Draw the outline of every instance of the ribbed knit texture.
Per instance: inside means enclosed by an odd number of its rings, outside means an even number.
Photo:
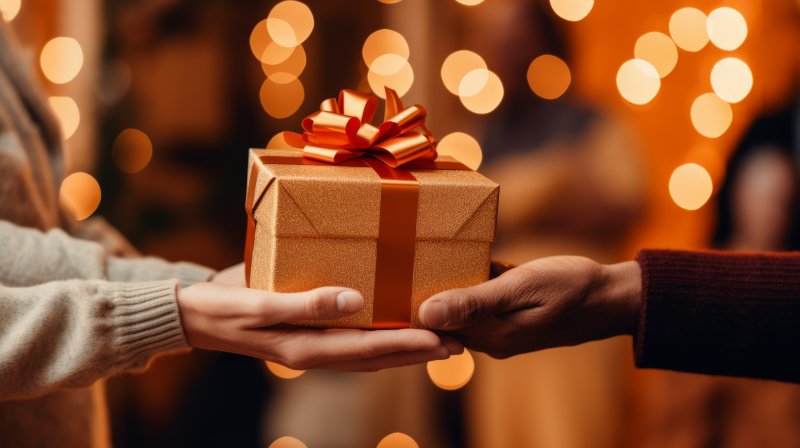
[[[658,250],[643,250],[636,257],[642,269],[643,301],[638,332],[634,339],[637,365],[644,368],[657,368],[691,372],[800,382],[800,264],[800,253],[784,254],[737,254],[718,252],[693,252]]]
[[[114,258],[133,255],[131,245],[98,219],[77,222],[59,211],[57,188],[63,178],[62,143],[58,123],[35,76],[36,48],[26,53],[16,44],[7,23],[0,19],[0,447],[18,448],[51,446],[100,448],[109,444],[102,379],[119,372],[141,369],[157,354],[185,346],[176,299],[177,283],[185,286],[208,279],[213,271],[186,263],[174,264],[152,258]]]

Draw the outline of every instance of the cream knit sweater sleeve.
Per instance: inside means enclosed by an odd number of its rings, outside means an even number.
[[[72,238],[57,228],[45,233],[0,221],[0,400],[33,397],[59,388],[87,386],[99,379],[121,371],[141,369],[158,353],[187,347],[176,301],[176,290],[181,286],[208,279],[212,271],[186,263],[173,264],[155,258],[123,259],[107,257],[99,244]]]

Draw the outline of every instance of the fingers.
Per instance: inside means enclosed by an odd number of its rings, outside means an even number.
[[[448,348],[441,345],[438,349],[410,352],[395,353],[383,355],[368,359],[352,361],[339,361],[317,365],[316,368],[322,369],[361,372],[372,372],[389,368],[393,368],[422,363],[430,361],[446,359],[454,353],[450,352]]]
[[[494,315],[507,312],[514,309],[514,297],[512,293],[517,287],[516,283],[520,281],[520,275],[510,275],[512,271],[497,278],[470,288],[455,289],[439,293],[430,298],[421,305],[419,312],[420,321],[426,328],[441,330],[454,330],[466,327]]]
[[[404,352],[428,352],[440,350],[449,351],[437,335],[426,330],[412,329],[370,331],[350,329],[322,330],[307,329],[287,329],[283,330],[263,330],[270,340],[269,355],[278,357],[277,361],[292,368],[305,369],[332,363],[350,361],[361,361]]]
[[[298,293],[266,293],[262,294],[255,310],[261,318],[257,322],[259,326],[268,326],[283,323],[288,323],[306,320],[321,320],[337,318],[358,312],[363,306],[363,298],[360,293],[354,290],[338,287],[323,287],[311,291]]]

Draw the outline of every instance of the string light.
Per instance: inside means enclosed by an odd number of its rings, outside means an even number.
[[[419,446],[414,439],[407,435],[399,432],[395,432],[384,437],[378,444],[376,448],[419,448]]]
[[[487,69],[487,65],[481,56],[469,50],[460,50],[449,54],[442,64],[441,73],[442,81],[449,92],[455,95],[459,95],[459,87],[465,75],[475,70],[482,69]]]
[[[302,73],[306,66],[307,60],[306,53],[302,45],[294,48],[290,56],[285,60],[277,64],[272,64],[262,63],[262,69],[265,75],[274,81],[280,84],[286,84],[299,77]]]
[[[59,199],[64,209],[72,215],[78,221],[84,220],[93,214],[99,206],[101,199],[101,190],[99,185],[95,178],[89,174],[84,172],[75,172],[66,177],[61,184],[59,194]]]
[[[504,96],[504,90],[502,82],[498,76],[493,72],[484,69],[487,75],[487,79],[484,86],[479,92],[474,95],[468,96],[459,95],[462,105],[468,110],[476,114],[488,114],[497,108],[501,102]]]
[[[686,7],[678,10],[671,16],[669,23],[670,36],[678,47],[690,52],[696,52],[705,47],[709,40],[706,28],[707,17],[703,12],[695,8]]]
[[[393,30],[387,29],[379,29],[368,36],[363,45],[362,50],[362,57],[367,67],[373,71],[372,64],[379,58],[385,55],[393,55],[401,59],[406,60],[409,58],[410,52],[408,44],[405,38],[399,33]],[[395,73],[401,69],[398,68]]]
[[[262,85],[259,96],[262,107],[272,117],[281,119],[286,118],[294,114],[302,104],[305,98],[305,92],[302,84],[299,79],[295,78],[284,84],[279,83],[269,78],[267,78]]]
[[[679,207],[690,211],[699,209],[707,202],[711,195],[713,190],[713,185],[711,177],[705,168],[695,163],[687,163],[676,168],[671,175],[669,183],[669,192],[672,199]]]
[[[274,441],[270,444],[268,448],[308,448],[303,442],[298,439],[288,436],[284,436]]]
[[[454,355],[447,359],[443,360],[431,361],[427,363],[427,372],[432,382],[438,387],[445,390],[456,390],[466,385],[472,377],[475,367],[474,359],[468,350],[465,349],[461,355]]]
[[[729,103],[737,103],[743,100],[750,92],[753,84],[753,77],[749,67],[745,62],[737,58],[731,57],[727,57],[717,62],[712,69],[710,77],[713,90],[719,98]]]
[[[475,6],[480,4],[485,0],[455,0],[459,3],[466,6]]]
[[[657,71],[660,78],[666,77],[674,68],[678,59],[678,51],[672,39],[664,33],[656,32],[649,32],[639,37],[635,44],[634,53],[636,58],[649,62]]]
[[[740,12],[730,7],[723,7],[713,10],[708,16],[706,27],[708,36],[710,40],[714,45],[723,50],[731,51],[740,47],[746,38],[748,31],[746,20]]]
[[[274,362],[266,361],[265,363],[269,371],[274,375],[279,378],[286,379],[291,379],[296,378],[302,375],[306,371],[302,370],[295,370]]]
[[[414,74],[409,62],[403,59],[403,64],[397,72],[390,75],[382,75],[376,71],[370,70],[367,75],[368,84],[374,93],[381,98],[385,98],[385,87],[389,87],[395,90],[399,96],[405,95],[410,89],[414,81]]]
[[[711,138],[717,138],[726,132],[732,121],[733,116],[731,106],[713,93],[705,93],[696,98],[691,107],[690,114],[692,123],[697,132],[706,137]]]
[[[18,14],[21,8],[21,0],[0,0],[0,15],[8,22],[12,21]]]
[[[74,79],[78,74],[83,66],[84,58],[82,49],[78,41],[72,38],[63,36],[54,38],[47,42],[41,51],[40,60],[40,64],[42,71],[47,79],[56,84],[64,84]]]
[[[266,20],[266,26],[270,37],[279,45],[292,48],[303,43],[310,35],[314,27],[314,20],[313,15],[309,7],[303,3],[293,0],[287,0],[280,2],[273,7]]]
[[[585,18],[589,14],[592,9],[594,4],[594,0],[550,0],[550,4],[554,12],[560,17],[569,21],[579,21]]]
[[[649,103],[656,95],[660,88],[660,79],[657,71],[653,65],[646,61],[641,59],[631,59],[622,64],[617,74],[616,81],[619,92],[625,100],[637,105],[643,105]]]
[[[77,104],[71,97],[63,96],[53,96],[48,99],[49,104],[55,115],[60,125],[63,140],[67,140],[73,136],[80,124],[80,112]]]
[[[266,19],[256,24],[251,32],[250,39],[250,47],[254,56],[264,64],[277,65],[287,60],[295,51],[295,47],[286,47],[279,45],[273,41],[268,32]]]
[[[437,145],[437,152],[441,155],[448,155],[455,158],[465,165],[474,170],[478,169],[482,160],[482,150],[480,144],[470,135],[460,132],[455,132],[447,135],[440,140]]]
[[[137,173],[144,169],[149,163],[152,157],[153,147],[150,139],[145,133],[137,129],[129,128],[122,131],[115,140],[112,147],[112,158],[117,167],[122,171],[131,174]]]
[[[533,60],[530,65],[527,72],[527,80],[530,87],[533,92],[540,97],[546,99],[554,99],[558,98],[564,94],[568,88],[571,82],[571,72],[565,61],[553,55],[546,54],[538,57]]]

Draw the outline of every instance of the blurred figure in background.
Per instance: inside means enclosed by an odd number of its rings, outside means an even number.
[[[515,263],[564,252],[614,262],[625,256],[620,250],[643,207],[643,177],[632,138],[619,120],[573,96],[570,91],[555,100],[543,99],[532,93],[525,76],[532,59],[548,53],[570,62],[565,34],[544,1],[504,0],[502,5],[475,16],[467,36],[477,39],[468,46],[486,57],[487,62],[504,82],[505,100],[490,117],[483,142],[485,175],[502,185],[495,258]],[[475,376],[468,392],[472,446],[514,447],[523,446],[560,447],[617,447],[621,445],[626,389],[625,366],[631,363],[629,341],[621,338],[564,349],[551,350],[501,361],[478,355]]]
[[[800,446],[800,386],[786,383],[664,372],[649,409],[642,446],[650,448],[760,447],[771,448]],[[800,251],[800,141],[800,102],[796,101],[778,112],[765,115],[755,121],[730,158],[726,171],[726,177],[717,197],[717,223],[711,245],[717,249],[737,251]]]

